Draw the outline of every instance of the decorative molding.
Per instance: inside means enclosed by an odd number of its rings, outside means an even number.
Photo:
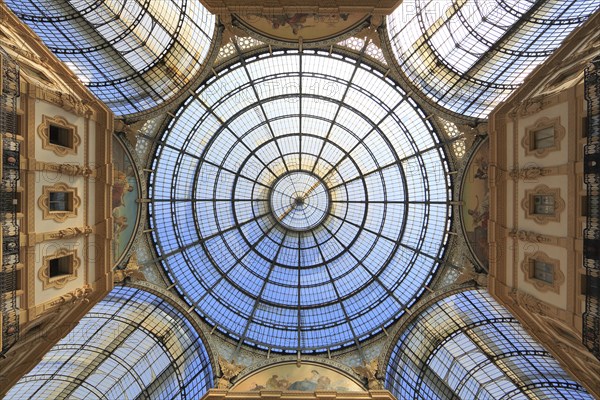
[[[63,93],[59,91],[51,90],[38,86],[35,87],[35,98],[46,101],[59,107],[68,112],[87,118],[91,118],[94,114],[93,110],[86,101],[83,101],[68,93]]]
[[[561,150],[561,143],[566,135],[566,128],[560,124],[560,116],[552,119],[545,117],[539,119],[531,126],[525,127],[525,133],[522,139],[521,144],[525,151],[525,155],[529,156],[532,155],[539,158],[545,157],[551,152]],[[547,128],[554,128],[554,145],[550,147],[538,149],[534,149],[535,139],[535,133],[538,131]]]
[[[43,212],[43,219],[52,219],[57,222],[63,222],[68,218],[78,216],[78,209],[81,204],[81,200],[77,193],[77,188],[70,187],[63,183],[58,183],[52,186],[43,186],[42,194],[38,200],[38,205]],[[50,192],[70,192],[72,197],[72,211],[50,211]]]
[[[546,253],[539,251],[533,253],[526,253],[521,265],[521,271],[524,273],[525,281],[533,285],[537,289],[542,292],[552,291],[560,294],[560,287],[565,281],[565,277],[560,268],[560,260],[551,258]],[[553,266],[553,282],[550,283],[534,278],[534,265],[535,261],[540,261],[549,264]]]
[[[83,227],[71,227],[59,230],[59,231],[49,234],[49,238],[54,239],[62,239],[71,238],[82,235],[88,237],[94,230],[89,226],[85,226]]]
[[[36,164],[38,164],[40,169],[44,171],[49,171],[56,172],[67,175],[72,176],[82,176],[86,178],[93,177],[97,174],[89,167],[76,164],[67,164],[65,163],[61,164],[41,162],[37,161]]]
[[[552,307],[551,307],[531,294],[524,292],[518,289],[513,288],[509,293],[510,298],[513,300],[516,305],[525,310],[531,313],[536,314],[542,316],[551,316],[555,314],[553,311]]]
[[[82,287],[74,290],[64,295],[60,296],[60,298],[52,303],[52,306],[60,306],[60,307],[71,304],[80,303],[90,303],[89,297],[93,290],[91,286],[86,284]]]
[[[542,168],[536,166],[532,167],[527,167],[521,169],[517,168],[512,169],[509,173],[510,178],[517,181],[519,179],[524,180],[535,180],[540,177],[550,175],[552,172],[551,168]]]
[[[64,156],[70,154],[77,154],[78,147],[81,142],[81,139],[77,132],[77,126],[68,122],[64,117],[60,116],[50,117],[46,115],[42,115],[42,122],[37,129],[38,134],[42,140],[42,148],[48,150],[52,151],[59,156]],[[50,143],[50,125],[54,125],[71,130],[72,132],[72,147],[66,147],[57,145]]]
[[[382,381],[377,377],[378,370],[378,366],[379,360],[376,358],[368,362],[364,362],[363,366],[353,367],[352,369],[359,375],[366,379],[367,383],[367,388],[370,390],[380,390],[384,389]]]
[[[552,243],[556,240],[549,236],[529,231],[521,230],[513,230],[509,232],[509,236],[517,239],[521,241],[533,243]]]
[[[526,99],[521,102],[516,103],[514,107],[508,116],[512,118],[519,117],[526,117],[537,113],[543,109],[547,105],[547,101],[542,95],[542,97]]]
[[[218,381],[217,387],[220,389],[229,389],[232,385],[231,380],[237,376],[246,367],[235,363],[227,361],[224,357],[218,356],[218,361],[221,372],[221,376]]]
[[[560,188],[550,188],[546,185],[538,185],[533,189],[525,190],[525,196],[521,202],[521,206],[525,213],[525,218],[531,219],[540,224],[545,224],[551,221],[560,222],[560,215],[565,209],[565,201],[560,197]],[[554,197],[554,214],[536,214],[534,205],[535,197],[540,195],[549,195]]]
[[[77,278],[78,274],[78,270],[81,265],[81,261],[77,254],[77,250],[69,250],[65,248],[62,248],[55,253],[44,257],[42,263],[42,265],[38,273],[39,278],[43,284],[43,290],[50,288],[63,288],[68,282]],[[70,274],[52,278],[50,276],[50,260],[71,255],[72,259]]]

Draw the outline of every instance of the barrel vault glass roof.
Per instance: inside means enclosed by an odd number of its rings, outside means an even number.
[[[547,59],[560,45],[570,32],[581,24],[600,7],[598,0],[492,0],[488,1],[472,0],[405,0],[387,19],[388,35],[392,50],[403,72],[425,95],[440,105],[454,112],[471,117],[484,118],[498,104],[509,96],[523,81],[535,67]]]
[[[356,344],[395,321],[421,295],[436,272],[445,248],[450,221],[450,191],[449,168],[439,137],[421,109],[396,83],[359,58],[323,51],[291,50],[260,54],[243,59],[223,69],[198,88],[173,117],[158,145],[150,179],[150,224],[162,264],[181,294],[211,325],[241,342],[278,352],[319,352]]]
[[[214,386],[213,373],[208,353],[197,331],[184,314],[160,297],[141,289],[118,286],[90,310],[67,336],[62,339],[47,353],[39,364],[19,381],[7,394],[6,399],[173,399],[199,399],[210,388]]]
[[[386,369],[385,386],[399,399],[558,399],[569,400],[593,398],[563,370],[551,354],[538,344],[512,315],[486,292],[481,290],[472,290],[447,296],[422,312],[401,334],[393,350]]]
[[[129,115],[149,110],[169,100],[176,95],[202,70],[215,30],[215,16],[209,13],[199,1],[177,0],[146,1],[140,0],[76,0],[72,1],[54,0],[6,0],[7,5],[40,36],[49,49],[71,68],[86,86],[118,115]]]

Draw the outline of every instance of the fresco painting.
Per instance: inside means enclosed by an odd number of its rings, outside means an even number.
[[[353,391],[365,391],[362,387],[352,379],[333,369],[324,367],[316,364],[303,364],[298,367],[296,364],[280,364],[258,372],[243,379],[233,387],[232,391],[254,391],[267,390],[290,391],[304,391],[309,392],[322,390],[344,392]]]
[[[136,200],[139,198],[139,184],[136,177],[132,161],[128,153],[119,140],[113,137],[114,183],[112,193],[113,238],[113,265],[117,265],[126,251],[127,251],[136,232],[137,220],[140,211],[139,206]]]
[[[291,13],[287,14],[267,15],[256,15],[238,16],[238,19],[249,28],[263,35],[274,39],[288,41],[297,41],[300,36],[305,41],[315,41],[324,40],[352,29],[357,26],[367,18],[367,14],[343,13],[338,14],[306,13]]]
[[[488,171],[489,157],[489,143],[487,139],[480,146],[471,159],[465,174],[462,196],[463,198],[463,211],[462,209],[463,222],[467,240],[475,256],[484,267],[488,267],[489,261],[488,236],[489,202]]]

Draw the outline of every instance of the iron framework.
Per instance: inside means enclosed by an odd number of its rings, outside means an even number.
[[[577,399],[593,399],[590,395],[562,369],[555,359],[530,336],[513,316],[484,290],[468,290],[443,298],[420,313],[401,333],[387,364],[385,386],[399,399],[491,399],[546,398],[570,400]]]
[[[600,194],[600,63],[600,59],[595,59],[590,67],[585,70],[584,87],[587,104],[587,143],[584,154],[585,176],[585,181],[587,188],[587,211],[586,228],[584,232],[584,266],[586,270],[586,277],[585,281],[586,307],[583,317],[583,343],[600,361]]]
[[[42,38],[44,42],[79,78],[93,93],[110,107],[115,114],[129,116],[151,110],[177,97],[203,70],[216,30],[215,18],[199,1],[179,0],[150,1],[146,0],[128,0],[120,2],[95,1],[91,2],[70,2],[55,0],[42,1],[26,0],[6,0],[7,5]]]
[[[214,384],[214,376],[208,353],[193,325],[181,312],[164,299],[156,295],[137,288],[119,286],[114,289],[87,314],[70,333],[51,349],[34,369],[20,379],[6,395],[6,399],[42,398],[155,399],[200,399]]]
[[[0,99],[0,129],[2,148],[2,161],[0,197],[0,214],[2,229],[2,273],[0,277],[0,306],[2,322],[2,339],[1,354],[5,353],[18,339],[19,333],[19,323],[17,303],[17,266],[19,262],[19,254],[20,246],[19,235],[20,231],[17,216],[16,199],[19,176],[20,150],[20,144],[15,137],[17,130],[17,99],[20,93],[19,82],[19,72],[17,64],[8,56],[4,50],[0,49],[2,84]]]
[[[412,0],[403,2],[387,19],[387,30],[390,46],[397,63],[410,82],[436,103],[455,113],[476,118],[484,118],[498,104],[505,99],[518,87],[533,68],[545,61],[570,33],[598,9],[598,2],[594,0],[551,0],[529,1],[507,0],[481,1],[475,0],[453,1]]]
[[[362,56],[308,49],[252,53],[229,61],[198,89],[175,114],[158,142],[149,183],[149,223],[159,259],[167,274],[187,303],[216,329],[241,343],[280,353],[304,353],[323,352],[360,344],[394,322],[420,297],[435,275],[446,250],[450,225],[451,180],[444,145],[427,116],[406,92]],[[292,200],[305,197],[309,201],[292,204]],[[278,183],[290,181],[279,191]]]

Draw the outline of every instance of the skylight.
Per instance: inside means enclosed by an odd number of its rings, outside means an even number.
[[[240,61],[219,72],[198,89],[177,112],[164,133],[157,150],[150,182],[150,224],[163,267],[184,297],[211,324],[238,341],[279,352],[318,352],[358,343],[400,317],[422,292],[435,274],[447,240],[450,213],[448,167],[436,133],[417,104],[395,83],[360,60],[320,51],[289,51],[262,54]]]

